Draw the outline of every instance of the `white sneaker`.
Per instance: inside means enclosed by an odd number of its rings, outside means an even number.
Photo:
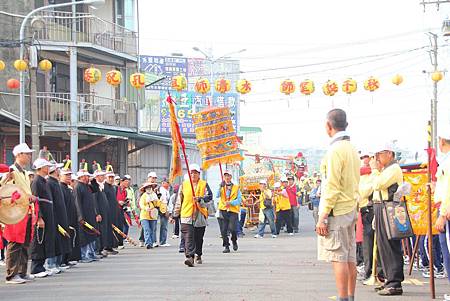
[[[159,244],[155,243],[153,243],[153,246],[154,248],[159,247]]]
[[[32,276],[34,276],[36,278],[43,278],[49,276],[49,275],[48,273],[44,271],[45,272],[35,273],[37,274],[32,274]]]
[[[253,237],[256,238],[262,238],[264,237],[258,234],[257,234]]]
[[[118,249],[124,249],[124,248],[123,244],[122,246],[118,246]]]
[[[289,236],[294,236],[294,233],[288,233]]]
[[[173,234],[171,238],[174,239],[178,239],[179,237],[179,236],[174,234],[174,236]]]
[[[35,280],[35,276],[30,274],[27,275],[23,277],[20,277],[27,282],[30,282]]]
[[[58,269],[62,272],[64,272],[68,270],[69,268],[70,270],[70,266],[59,266]]]
[[[51,272],[51,275],[55,275],[61,273],[61,270],[55,267],[53,268],[51,268],[46,270],[47,272]]]
[[[0,266],[6,266],[6,264],[4,260],[0,260]]]
[[[444,301],[450,301],[450,294],[445,294],[444,297]]]
[[[167,243],[160,245],[162,247],[170,247],[171,245]]]
[[[271,237],[273,238],[277,238],[277,235],[272,235]]]
[[[14,277],[9,280],[6,280],[5,283],[8,284],[22,284],[26,283],[26,280],[22,279],[19,275],[15,275]]]
[[[142,241],[140,241],[139,246],[141,247],[145,247],[145,243]]]

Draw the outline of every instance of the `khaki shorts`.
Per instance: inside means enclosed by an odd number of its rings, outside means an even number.
[[[357,217],[356,210],[341,216],[332,216],[328,218],[328,222],[329,236],[318,236],[318,260],[321,260],[329,262],[352,262],[356,263],[356,225]]]

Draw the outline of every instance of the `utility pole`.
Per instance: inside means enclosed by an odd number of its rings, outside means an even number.
[[[437,89],[438,81],[433,81],[433,97],[431,101],[431,147],[436,149],[437,145],[437,103],[438,91]],[[433,72],[438,71],[438,54],[437,35],[433,33],[429,32],[428,34],[430,37],[430,41],[432,49],[430,51],[430,55],[431,63],[433,67]]]
[[[72,0],[72,41],[73,45],[69,48],[70,56],[70,156],[72,163],[71,168],[73,173],[76,173],[78,168],[78,109],[77,76],[77,49],[76,42],[77,44],[76,11],[76,0]]]

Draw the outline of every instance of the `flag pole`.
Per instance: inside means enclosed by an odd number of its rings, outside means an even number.
[[[434,261],[432,249],[433,244],[432,223],[432,207],[431,192],[431,188],[428,184],[427,191],[427,196],[428,196],[427,200],[428,210],[427,214],[428,230],[428,247],[429,259],[430,283],[431,295],[432,299],[436,299],[435,293],[434,270]],[[432,128],[431,121],[428,121],[428,125],[427,129],[428,135],[428,164],[427,169],[428,183],[431,183],[432,179],[431,168],[431,143],[432,139],[431,130]]]
[[[180,129],[178,123],[176,123],[176,133],[171,133],[177,135],[178,139],[176,139],[180,142],[183,154],[186,167],[190,183],[192,191],[192,195],[194,199],[195,197],[195,191],[192,179],[191,172],[190,172],[188,159],[186,153],[186,148],[184,140],[182,137]],[[168,97],[166,101],[173,104],[174,102],[172,99],[172,98],[169,91],[168,92]],[[196,202],[195,201],[196,206],[198,206]]]

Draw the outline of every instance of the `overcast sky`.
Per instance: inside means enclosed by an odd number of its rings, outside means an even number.
[[[369,148],[386,140],[397,139],[399,146],[417,150],[426,147],[426,123],[429,118],[432,83],[427,72],[431,70],[428,48],[429,42],[425,32],[432,27],[439,35],[442,22],[450,10],[450,4],[443,4],[438,12],[435,6],[428,6],[425,12],[419,0],[339,1],[332,0],[312,1],[195,1],[172,0],[168,1],[139,1],[140,19],[140,54],[153,55],[168,55],[179,52],[188,57],[202,57],[191,48],[196,46],[207,51],[211,48],[215,58],[242,49],[247,50],[232,57],[241,60],[242,77],[252,81],[253,92],[241,98],[246,102],[241,104],[241,125],[263,127],[264,143],[267,148],[326,147],[328,141],[324,129],[324,119],[326,112],[334,106],[342,108],[348,112],[349,130],[359,148]],[[358,91],[349,97],[341,91],[334,97],[323,96],[322,85],[327,79],[336,80],[340,86],[348,76],[358,81]],[[450,80],[449,76],[439,83],[439,122],[449,122],[450,108]],[[307,77],[315,82],[316,92],[308,98],[298,92],[298,84]],[[296,81],[297,91],[289,97],[279,93],[279,85],[285,77]],[[441,35],[439,39],[440,50],[439,61],[441,69],[447,69],[449,47]],[[381,88],[371,94],[363,89],[363,81],[372,75],[380,79]],[[392,85],[391,79],[397,72],[404,77],[404,83],[399,86]]]

